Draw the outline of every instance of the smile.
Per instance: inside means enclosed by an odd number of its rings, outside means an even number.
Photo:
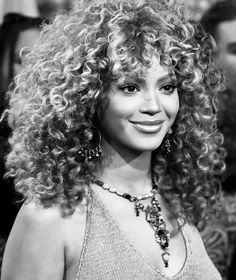
[[[132,125],[137,129],[142,132],[149,133],[155,133],[159,132],[162,128],[162,125],[164,121],[162,120],[160,121],[155,121],[149,122],[151,121],[137,122],[132,122],[131,120]]]

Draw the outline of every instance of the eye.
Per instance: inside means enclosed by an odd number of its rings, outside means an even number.
[[[177,87],[175,84],[167,84],[163,86],[162,85],[161,90],[162,90],[166,93],[169,94],[173,93]]]
[[[120,86],[119,89],[125,93],[132,94],[133,94],[139,91],[139,89],[134,85],[123,85],[125,86]]]

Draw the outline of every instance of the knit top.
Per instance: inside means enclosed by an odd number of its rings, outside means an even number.
[[[186,245],[186,260],[181,270],[178,274],[171,278],[165,276],[155,267],[139,252],[135,248],[128,240],[126,236],[110,212],[105,206],[95,191],[91,187],[90,196],[90,203],[88,208],[86,228],[84,242],[77,275],[76,280],[172,280],[222,280],[221,276],[211,261],[207,254],[198,230],[192,225],[186,224],[181,228]]]

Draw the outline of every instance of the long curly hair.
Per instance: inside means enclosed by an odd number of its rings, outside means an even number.
[[[152,156],[152,170],[158,177],[160,192],[179,216],[183,216],[190,222],[196,223],[212,212],[216,207],[221,176],[224,166],[225,151],[222,147],[223,137],[217,130],[216,121],[217,93],[222,89],[222,75],[214,66],[214,40],[204,32],[200,26],[188,20],[184,7],[172,0],[118,0],[80,1],[76,10],[56,17],[53,23],[44,27],[39,45],[23,58],[25,69],[15,80],[15,89],[10,93],[9,124],[13,130],[10,142],[12,149],[7,158],[8,176],[14,176],[16,189],[27,198],[37,199],[45,206],[60,205],[63,215],[70,215],[86,194],[86,189],[93,180],[93,172],[96,165],[95,160],[78,161],[78,150],[89,145],[95,112],[102,107],[111,81],[117,79],[130,72],[140,73],[144,67],[151,66],[153,55],[160,57],[160,63],[177,76],[180,105],[180,109],[173,127],[172,152],[167,156],[163,142]]]

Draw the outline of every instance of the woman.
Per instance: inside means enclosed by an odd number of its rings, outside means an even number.
[[[2,279],[188,279],[222,279],[206,254],[201,238],[195,226],[211,216],[218,207],[216,202],[218,198],[219,180],[224,167],[224,151],[221,147],[222,137],[216,127],[216,95],[221,87],[221,74],[215,69],[213,61],[213,41],[203,33],[200,27],[192,24],[187,20],[182,7],[173,1],[111,1],[105,0],[79,4],[78,10],[68,15],[58,16],[52,25],[44,28],[40,45],[25,57],[25,70],[16,79],[16,87],[10,95],[9,122],[14,131],[10,141],[12,150],[7,159],[8,176],[14,176],[16,189],[25,195],[25,202],[19,213],[9,238],[4,257]]]

